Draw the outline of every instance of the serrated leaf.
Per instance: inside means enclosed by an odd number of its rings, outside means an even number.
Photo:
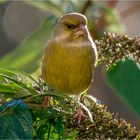
[[[32,130],[33,132],[32,123],[32,119],[30,111],[27,106],[23,101],[19,100],[12,100],[12,101],[5,104],[1,106],[0,107],[0,139],[32,139]]]

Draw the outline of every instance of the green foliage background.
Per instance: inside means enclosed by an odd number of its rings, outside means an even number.
[[[24,2],[42,10],[48,12],[48,16],[42,23],[39,28],[24,40],[20,44],[17,48],[8,54],[3,57],[0,61],[0,68],[12,68],[25,71],[31,74],[35,72],[39,69],[40,70],[40,66],[42,54],[43,49],[49,38],[54,25],[55,25],[56,19],[65,13],[74,11],[83,13],[87,16],[89,23],[89,27],[91,34],[94,38],[99,39],[103,36],[104,31],[123,33],[122,25],[115,11],[107,6],[94,1],[87,3],[86,11],[84,8],[86,1],[73,0],[65,1],[58,1],[52,0],[54,1],[24,1]],[[139,91],[140,75],[140,70],[133,61],[127,60],[129,61],[121,62],[117,63],[116,66],[111,67],[106,73],[106,77],[109,84],[115,91],[118,97],[122,99],[125,103],[129,105],[131,109],[135,111],[140,116],[140,106],[139,97],[140,89]],[[0,118],[0,126],[6,126],[1,128],[0,129],[0,134],[6,134],[1,136],[1,138],[17,138],[21,139],[31,138],[31,130],[29,130],[32,121],[30,112],[27,106],[20,100],[13,100],[9,102],[3,107],[0,109],[3,111],[5,110],[9,112],[8,115],[2,114]],[[57,139],[61,138],[64,130],[63,122],[62,124],[60,117],[52,117],[56,115],[57,116],[58,110],[50,108],[41,114],[36,114],[33,121],[37,121],[37,116],[40,115],[39,118],[45,116],[46,114],[50,115],[50,119],[52,120],[52,125],[46,122],[40,121],[39,124],[34,124],[37,130],[36,134],[34,134],[36,138],[50,138]],[[0,92],[4,94],[6,97],[10,98],[14,96],[18,98],[19,93],[27,93],[26,96],[30,96],[30,93],[28,94],[29,90],[32,94],[36,95],[37,90],[36,92],[32,87],[30,82],[29,87],[26,87],[22,80],[22,82],[18,82],[10,78],[10,77],[14,75],[12,72],[6,72],[6,75],[1,75],[1,81],[4,81],[3,77],[11,81],[12,87],[8,85],[4,84],[0,84]],[[104,20],[106,24],[104,27],[97,31],[94,27],[96,23],[95,22],[99,17],[95,14],[98,9],[102,13],[104,13]],[[67,138],[74,138],[78,131],[74,131],[69,134]],[[20,136],[11,133],[8,131],[13,131],[13,130],[20,134]],[[48,129],[50,131],[49,135],[44,136]],[[37,77],[41,74],[38,72],[33,76]],[[12,121],[10,122],[6,122],[9,117]],[[24,135],[25,130],[26,131],[30,132],[26,135]],[[17,115],[23,114],[22,119]],[[18,130],[19,126],[22,123],[22,128]],[[53,114],[49,114],[49,109],[51,109],[52,113]],[[14,92],[13,88],[19,92]],[[0,73],[4,73],[1,69]],[[36,83],[32,78],[32,82]],[[21,113],[26,109],[25,113]],[[56,128],[55,133],[53,128]],[[56,118],[54,121],[52,118]],[[15,126],[11,124],[17,124]],[[6,130],[7,126],[9,128]],[[24,94],[23,97],[24,100]],[[24,119],[27,118],[27,120]]]
[[[140,95],[140,88],[139,90],[140,82],[140,71],[137,65],[131,60],[127,60],[129,61],[121,62],[120,62],[115,66],[111,68],[106,72],[106,76],[108,80],[108,81],[112,86],[112,87],[115,91],[116,92],[118,97],[120,98],[129,105],[130,109],[134,110],[140,117],[140,101],[139,103]]]

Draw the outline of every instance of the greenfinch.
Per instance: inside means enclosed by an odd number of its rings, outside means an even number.
[[[82,93],[86,91],[89,87],[92,81],[95,67],[97,60],[97,53],[96,46],[93,41],[88,30],[87,25],[87,20],[85,16],[79,13],[68,13],[61,17],[60,18],[56,24],[53,31],[49,41],[48,42],[44,51],[44,53],[42,63],[42,76],[45,82],[57,92],[69,95],[74,95],[78,96]]]

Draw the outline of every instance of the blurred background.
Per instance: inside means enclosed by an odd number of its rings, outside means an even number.
[[[12,68],[26,71],[36,77],[40,75],[40,71],[36,72],[40,67],[42,52],[45,44],[49,38],[52,29],[58,18],[65,13],[70,12],[79,12],[84,14],[87,16],[89,24],[89,29],[94,40],[103,37],[103,32],[115,32],[124,34],[128,34],[130,36],[140,36],[140,2],[132,0],[128,1],[115,0],[111,1],[107,1],[99,0],[95,1],[81,0],[40,0],[36,1],[30,0],[14,1],[0,0],[0,63],[0,67],[5,68]],[[104,65],[99,66],[96,70],[95,75],[94,81],[91,87],[88,92],[94,96],[104,104],[108,106],[108,110],[116,114],[138,128],[140,128],[140,70],[136,64],[132,60],[128,60],[124,62],[119,62],[116,66],[106,71]]]

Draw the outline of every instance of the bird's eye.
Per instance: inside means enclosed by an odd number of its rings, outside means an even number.
[[[71,29],[75,29],[77,27],[75,25],[71,24],[67,24],[67,26],[66,24],[67,28]]]

